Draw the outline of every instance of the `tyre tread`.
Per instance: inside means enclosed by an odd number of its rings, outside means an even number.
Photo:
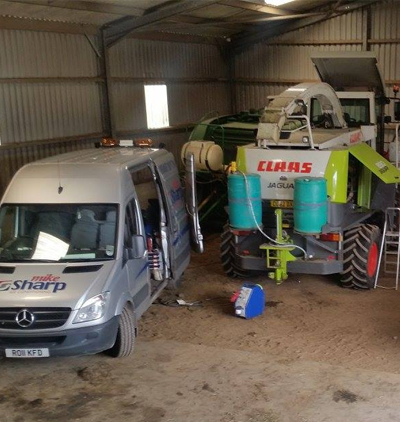
[[[344,250],[344,267],[341,276],[340,284],[346,288],[353,288],[363,290],[367,290],[373,287],[373,278],[369,277],[367,271],[368,256],[371,245],[375,242],[379,244],[381,235],[379,227],[371,224],[364,224],[356,227],[345,233],[345,238],[343,244],[347,246]]]

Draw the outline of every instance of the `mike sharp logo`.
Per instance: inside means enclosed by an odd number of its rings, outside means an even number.
[[[44,276],[34,276],[29,280],[0,280],[0,292],[5,291],[24,291],[43,292],[56,293],[66,289],[67,285],[66,283],[61,281],[59,276],[55,276],[51,274],[48,274]]]
[[[0,280],[0,291],[5,291],[9,290],[10,286],[11,288],[12,280]]]

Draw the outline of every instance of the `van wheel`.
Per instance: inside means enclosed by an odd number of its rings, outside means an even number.
[[[236,265],[234,261],[235,253],[234,236],[230,230],[229,224],[225,224],[223,232],[221,236],[220,253],[220,257],[224,271],[229,277],[236,278],[244,278],[250,276],[250,272],[246,270],[241,269]]]
[[[119,317],[119,323],[117,336],[116,341],[113,347],[107,351],[110,356],[116,358],[127,357],[133,352],[135,344],[136,334],[137,329],[136,324],[136,320],[135,315],[133,311],[129,306],[125,306],[122,313]]]
[[[365,224],[354,228],[344,233],[344,240],[343,244],[344,250],[344,270],[341,274],[340,284],[346,288],[365,289],[363,290],[371,289],[374,285],[376,273],[378,269],[379,249],[381,238],[381,233],[378,226],[370,224]]]

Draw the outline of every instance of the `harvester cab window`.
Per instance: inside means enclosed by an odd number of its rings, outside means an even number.
[[[368,99],[342,98],[340,100],[342,107],[345,119],[349,127],[359,127],[362,125],[370,125],[370,103]]]
[[[357,127],[370,124],[370,104],[369,99],[363,98],[342,98],[340,100],[345,120],[349,128]],[[325,126],[327,117],[323,113],[319,101],[314,97],[311,102],[311,122],[316,128]]]
[[[311,119],[311,123],[314,127],[315,128],[323,128],[327,129],[335,127],[334,126],[333,121],[330,115],[324,114],[321,107],[320,103],[317,98],[312,98],[311,103],[311,114],[310,112]]]

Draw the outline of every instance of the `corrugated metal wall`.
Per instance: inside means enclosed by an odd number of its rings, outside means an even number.
[[[104,120],[102,103],[103,79],[98,59],[85,35],[13,30],[0,30],[0,163],[3,169],[0,188],[5,185],[13,172],[23,163],[47,155],[90,145],[92,140],[83,143],[82,138],[96,139],[104,133]],[[126,39],[110,50],[110,59],[112,82],[112,99],[117,131],[124,136],[135,135],[146,130],[143,84],[148,83],[166,83],[168,88],[170,120],[172,126],[196,121],[211,111],[229,112],[231,107],[227,65],[216,46],[203,44],[190,44],[133,39]],[[298,81],[315,80],[317,76],[309,58],[314,50],[361,50],[363,45],[364,10],[360,10],[259,43],[235,57],[234,66],[236,110],[265,106],[267,95],[277,94]],[[390,84],[400,80],[400,34],[400,9],[396,1],[389,1],[372,6],[370,49],[376,52],[390,94]],[[151,134],[158,141],[163,142],[178,155],[180,146],[187,138],[186,132],[162,131]],[[98,39],[91,34],[91,40],[98,46]]]
[[[230,111],[230,101],[227,80],[227,68],[217,47],[212,45],[200,44],[183,44],[171,42],[149,41],[134,39],[126,39],[110,49],[110,59],[111,75],[115,81],[112,98],[115,112],[117,130],[126,131],[133,129],[142,129],[146,127],[146,116],[144,108],[144,83],[166,83],[168,92],[170,124],[173,126],[189,122],[196,122],[206,113],[213,110],[225,112]]]
[[[61,141],[52,141],[34,142],[26,143],[22,145],[18,144],[0,147],[0,166],[1,170],[0,175],[0,194],[2,195],[11,179],[18,169],[27,163],[54,155],[77,150],[89,148],[93,145],[93,140],[85,138],[80,139],[75,137],[73,138],[65,138]]]
[[[97,57],[85,35],[61,34],[46,32],[0,30],[0,133],[2,146],[12,143],[103,133],[101,86],[103,82]],[[113,82],[112,96],[117,130],[126,132],[146,129],[146,118],[144,104],[144,83],[166,83],[168,87],[170,120],[172,126],[199,120],[203,114],[212,110],[229,111],[230,107],[227,84],[227,68],[216,45],[194,44],[127,39],[110,49],[110,65]],[[96,37],[92,36],[93,43],[98,44]]]
[[[104,81],[98,57],[85,36],[81,34],[61,34],[49,32],[10,30],[0,30],[0,167],[0,195],[18,167],[25,163],[51,155],[92,146],[95,140],[104,135],[103,96]],[[117,132],[124,136],[147,136],[144,96],[144,83],[166,83],[168,88],[170,122],[172,126],[195,122],[211,110],[230,111],[230,103],[227,79],[227,68],[217,47],[204,44],[193,44],[127,39],[110,50],[110,62],[112,81],[112,98]],[[161,142],[178,157],[181,147],[188,137],[188,129],[178,131],[169,130],[150,132],[157,145]],[[91,40],[97,47],[99,39],[91,34]]]
[[[257,44],[237,56],[235,62],[236,94],[237,101],[236,110],[242,110],[251,107],[261,107],[265,105],[266,96],[277,94],[298,81],[313,80],[319,80],[309,56],[316,51],[362,51],[363,44],[362,40],[365,9],[359,9],[350,13],[270,39],[266,42]],[[391,88],[392,84],[400,81],[400,11],[399,1],[393,0],[375,4],[371,8],[371,33],[368,43],[369,49],[377,54],[379,65],[387,85],[387,94],[392,95]]]
[[[83,35],[62,34],[43,32],[0,30],[0,136],[2,145],[23,142],[83,135],[102,132],[102,125],[100,87],[96,79],[98,72],[96,57],[87,40]]]
[[[299,82],[319,79],[310,59],[311,52],[320,51],[356,51],[362,49],[362,34],[363,10],[358,10],[351,13],[344,15],[270,39],[266,42],[256,44],[236,57],[235,62],[236,96],[236,110],[243,110],[252,107],[257,108],[265,106],[267,95],[275,95],[283,91],[288,87]]]

